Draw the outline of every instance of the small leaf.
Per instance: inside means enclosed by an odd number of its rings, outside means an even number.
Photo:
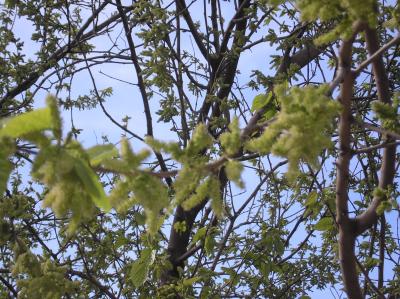
[[[77,158],[74,161],[74,165],[76,172],[86,189],[86,190],[90,195],[92,199],[96,206],[102,209],[107,212],[111,209],[111,205],[100,182],[98,177],[94,171],[88,166],[86,162],[81,159]]]
[[[57,140],[61,140],[62,136],[62,122],[61,120],[56,97],[52,95],[48,95],[46,99],[47,106],[49,107],[51,115],[53,128],[54,136],[55,136]]]
[[[221,145],[224,150],[224,151],[228,156],[232,156],[236,154],[239,150],[241,146],[240,134],[239,121],[237,117],[234,117],[232,121],[229,125],[229,130],[228,132],[224,132],[220,137],[220,139]]]
[[[185,286],[191,286],[201,279],[201,277],[196,276],[191,278],[185,279],[183,280],[182,284]]]
[[[305,201],[305,206],[310,207],[314,206],[317,202],[318,197],[318,193],[316,191],[312,191],[308,196],[306,202]]]
[[[380,215],[384,214],[385,210],[386,212],[390,212],[392,208],[392,204],[387,200],[386,200],[381,201],[381,202],[376,209],[376,213],[379,215]]]
[[[206,254],[209,255],[212,253],[215,245],[216,244],[215,239],[213,234],[210,234],[206,237],[204,246]]]
[[[225,167],[225,171],[228,179],[232,181],[240,188],[244,188],[244,183],[242,179],[241,178],[241,173],[243,169],[243,165],[238,161],[234,160],[230,160],[226,163]]]
[[[251,112],[254,112],[262,108],[268,104],[271,101],[272,97],[272,93],[270,92],[267,94],[260,94],[255,97],[252,104],[251,108]]]
[[[203,227],[199,229],[198,229],[194,236],[193,235],[192,243],[194,244],[198,241],[202,239],[205,235],[207,231],[207,227]]]
[[[134,218],[137,224],[140,225],[144,225],[146,221],[146,217],[143,213],[139,212],[134,212]]]
[[[92,147],[87,150],[90,160],[90,165],[94,166],[98,166],[99,165],[105,160],[111,159],[117,156],[118,156],[118,152],[114,145],[110,144],[106,144],[102,145],[97,145]]]
[[[223,199],[221,195],[220,184],[219,180],[216,178],[211,177],[209,180],[209,185],[210,191],[209,189],[209,194],[211,198],[211,207],[215,215],[219,218],[221,218],[224,212],[224,203]]]
[[[131,269],[130,274],[130,278],[132,282],[136,288],[140,287],[146,281],[150,267],[154,261],[155,255],[155,251],[149,248],[145,248],[147,249],[142,250],[140,258],[133,263]]]
[[[0,138],[3,137],[19,138],[32,133],[39,132],[44,130],[53,128],[52,117],[51,112],[49,108],[45,108],[36,110],[13,117],[6,120],[2,123],[0,121]]]
[[[332,219],[329,217],[323,217],[314,225],[314,229],[320,231],[326,231],[332,228],[333,222],[332,224]]]

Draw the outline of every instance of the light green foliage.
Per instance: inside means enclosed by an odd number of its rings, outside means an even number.
[[[260,109],[265,108],[266,110],[263,116],[264,119],[267,120],[271,119],[278,111],[278,106],[273,96],[273,92],[269,92],[266,94],[261,94],[257,95],[254,99],[251,107],[251,111],[254,112]]]
[[[399,120],[397,113],[397,112],[399,105],[399,96],[397,93],[394,99],[393,104],[393,105],[386,104],[382,102],[378,101],[374,101],[371,103],[371,107],[374,112],[382,123],[382,127],[386,129],[394,131],[398,131],[400,127]]]
[[[14,138],[18,138],[26,136],[33,133],[42,131],[47,129],[51,129],[54,127],[53,122],[52,113],[50,108],[45,108],[32,111],[4,120],[0,124],[0,138],[7,137]]]
[[[389,212],[394,208],[396,208],[397,202],[396,200],[392,198],[393,194],[393,188],[391,187],[387,189],[383,189],[378,187],[376,187],[373,192],[373,196],[380,199],[381,201],[377,208],[376,209],[376,214],[381,215],[385,212]]]
[[[140,287],[146,280],[147,279],[150,266],[153,264],[155,257],[155,251],[150,248],[146,248],[141,251],[141,255],[139,259],[138,259],[132,264],[130,272],[130,279],[136,288]]]
[[[197,190],[201,196],[194,195],[195,197],[191,199],[187,205],[192,207],[194,202],[201,201],[201,197],[205,194],[202,190],[205,188],[198,185],[202,179],[207,176],[208,172],[205,166],[209,159],[207,155],[201,155],[201,151],[211,146],[213,142],[212,138],[209,134],[207,128],[204,124],[199,124],[194,131],[191,139],[185,149],[180,149],[176,143],[165,143],[149,138],[146,139],[147,143],[156,151],[164,151],[171,154],[173,158],[182,164],[182,168],[179,172],[178,176],[174,183],[175,197],[175,204],[180,204],[190,196],[193,191],[199,186],[199,190]]]
[[[103,145],[97,145],[87,149],[87,153],[89,157],[89,161],[91,166],[98,166],[104,162],[105,160],[109,160],[113,158],[118,156],[118,150],[111,144],[105,144]]]
[[[339,20],[335,28],[331,31],[318,38],[317,42],[321,44],[330,42],[339,38],[346,39],[350,37],[352,33],[352,23],[358,20],[368,22],[371,27],[375,27],[377,16],[375,6],[377,1],[371,0],[332,0],[334,1],[326,0],[298,0],[297,5],[301,12],[303,20],[308,21],[313,21],[319,19],[323,21]]]
[[[378,187],[376,188],[375,188],[373,192],[373,196],[381,199],[385,199],[386,197],[386,191],[383,189]]]
[[[222,216],[223,212],[223,201],[221,197],[220,186],[219,180],[215,176],[211,175],[196,187],[196,188],[192,195],[182,203],[182,207],[186,210],[190,210],[191,209],[202,202],[205,198],[210,197],[211,199],[211,206],[214,212],[218,217]]]
[[[125,138],[121,142],[121,156],[122,160],[126,161],[127,167],[134,169],[138,167],[143,161],[144,160],[150,156],[150,153],[147,149],[143,150],[136,154],[133,152],[131,147],[129,143]]]
[[[333,221],[331,217],[323,217],[314,225],[314,229],[320,231],[326,231],[332,229],[334,226]]]
[[[384,23],[384,25],[392,30],[399,27],[400,25],[400,6],[398,5],[395,6],[395,7],[391,9],[391,12],[392,18],[388,20]]]
[[[227,156],[232,156],[236,154],[239,150],[241,146],[240,133],[239,122],[237,117],[234,117],[232,121],[229,125],[229,132],[225,132],[221,134],[220,139],[221,145],[223,149]]]
[[[275,155],[288,158],[289,162],[288,177],[292,179],[295,178],[298,172],[298,166],[301,161],[307,162],[314,166],[318,165],[318,156],[322,150],[331,146],[331,140],[328,131],[332,129],[333,119],[337,114],[339,110],[339,103],[330,100],[326,95],[328,90],[328,86],[324,85],[318,87],[310,86],[302,88],[294,87],[289,90],[283,85],[276,87],[276,92],[278,99],[281,104],[281,112],[277,115],[277,119],[272,124],[268,126],[260,137],[248,142],[247,149],[257,152],[266,153],[271,152]]]
[[[168,197],[168,191],[166,187],[159,178],[153,176],[145,171],[138,169],[139,165],[148,157],[149,153],[146,149],[136,154],[132,150],[127,140],[124,139],[121,144],[121,156],[122,160],[118,166],[123,166],[118,169],[109,169],[118,171],[122,170],[123,177],[116,185],[110,195],[110,200],[113,206],[119,211],[123,212],[135,204],[141,205],[144,209],[146,217],[146,223],[149,228],[149,232],[152,234],[156,233],[165,218],[161,216],[162,210],[168,207],[169,202]],[[114,164],[106,163],[109,167]]]
[[[206,176],[207,174],[204,169],[202,164],[192,165],[184,165],[179,174],[174,184],[175,194],[175,200],[177,204],[181,203],[189,197],[192,192],[196,189],[202,178]],[[201,198],[196,197],[190,200],[189,203],[195,200],[201,200]],[[202,192],[199,189],[198,192]],[[189,206],[193,206],[190,203]]]
[[[244,183],[241,177],[241,174],[243,169],[243,165],[239,161],[233,160],[229,160],[225,165],[225,171],[227,176],[229,180],[233,181],[239,188],[244,188]]]
[[[192,195],[190,195],[187,199],[182,202],[182,206],[185,210],[189,210],[201,203],[209,194],[210,188],[210,184],[211,180],[212,179],[208,178],[206,180],[198,185]]]
[[[209,147],[213,144],[213,140],[211,136],[208,132],[207,128],[205,124],[201,123],[196,128],[193,133],[192,138],[189,143],[185,151],[188,158],[194,156],[198,156],[202,150]]]
[[[109,211],[111,206],[106,196],[103,188],[96,174],[89,166],[88,158],[81,146],[76,141],[71,141],[62,148],[50,147],[42,150],[38,155],[32,169],[32,177],[40,181],[46,185],[49,190],[43,202],[43,207],[51,207],[58,217],[64,216],[71,213],[71,220],[68,231],[72,233],[82,221],[90,219],[94,215],[96,205],[105,211]]]
[[[391,202],[387,200],[382,200],[376,209],[376,213],[379,215],[385,214],[383,213],[385,212],[390,212],[392,210],[393,206]]]
[[[60,117],[60,113],[58,108],[57,99],[52,95],[48,95],[46,99],[46,103],[49,109],[50,109],[51,121],[54,136],[56,140],[60,141],[62,137],[62,122]]]
[[[102,209],[107,213],[111,208],[110,204],[107,198],[102,185],[97,175],[89,166],[88,161],[82,159],[76,158],[74,162],[74,167],[77,175],[82,183],[83,187],[96,205],[98,207]]]
[[[69,225],[69,232],[73,232],[81,221],[92,216],[95,210],[95,205],[108,212],[111,207],[97,175],[89,166],[89,157],[79,143],[68,139],[64,145],[60,145],[62,134],[61,121],[55,97],[48,95],[47,100],[48,107],[36,110],[7,119],[2,125],[0,132],[0,140],[4,145],[9,144],[3,147],[1,153],[4,158],[11,153],[10,138],[23,138],[35,143],[39,148],[39,152],[32,166],[32,177],[45,184],[48,190],[43,203],[44,207],[51,207],[58,217],[64,216],[71,213],[71,221]],[[52,136],[47,136],[42,133],[51,128],[54,138],[59,141],[57,145],[52,144]],[[2,178],[2,183],[7,177]],[[2,159],[2,163],[7,160]],[[2,172],[8,176],[7,172]]]
[[[186,148],[182,150],[177,143],[171,142],[162,142],[149,137],[146,138],[146,143],[150,146],[156,151],[159,152],[163,151],[167,153],[171,154],[174,159],[181,163],[191,163],[194,161],[203,161],[205,157],[200,154],[202,150],[209,148],[213,143],[213,139],[208,132],[207,126],[202,123],[201,122],[194,130],[191,138]]]
[[[16,282],[20,290],[17,298],[32,299],[46,299],[61,298],[67,294],[71,294],[76,293],[79,288],[79,283],[67,279],[66,272],[66,267],[59,266],[49,259],[41,259],[25,248],[22,248],[21,245],[16,245],[15,251],[16,259],[13,269],[13,275],[21,278]]]
[[[183,165],[174,183],[175,197],[175,205],[181,204],[184,209],[189,210],[199,204],[208,197],[211,198],[211,206],[215,214],[219,217],[223,215],[223,202],[221,195],[220,184],[218,178],[207,169],[206,164],[209,159],[207,155],[200,155],[201,151],[208,148],[213,144],[213,140],[204,124],[199,124],[194,131],[191,139],[186,148],[182,150],[178,149],[176,145],[169,143],[164,143],[151,139],[147,139],[148,144],[152,146],[154,150],[170,152],[175,159]],[[238,121],[234,121],[230,129],[232,131],[222,136],[221,144],[230,149],[230,153],[234,153],[240,145],[240,138],[238,125]]]
[[[204,246],[205,251],[208,256],[212,255],[214,253],[214,249],[216,245],[216,242],[215,237],[217,232],[215,229],[211,229],[205,237]]]
[[[217,177],[212,176],[208,179],[210,180],[209,185],[209,195],[211,199],[211,207],[215,215],[220,218],[223,216],[224,212],[224,203],[223,199],[221,195],[220,182]]]
[[[186,221],[179,221],[174,224],[174,229],[178,232],[185,232],[187,229]]]
[[[191,243],[194,244],[203,239],[207,232],[207,227],[201,227],[203,228],[199,228],[193,237]]]

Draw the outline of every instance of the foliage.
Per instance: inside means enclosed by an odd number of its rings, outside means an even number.
[[[0,204],[0,298],[320,298],[316,291],[352,298],[394,298],[400,295],[398,236],[398,156],[396,152],[399,136],[399,5],[375,0],[211,1],[66,1],[6,0],[0,6]]]

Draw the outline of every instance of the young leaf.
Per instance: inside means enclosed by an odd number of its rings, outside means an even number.
[[[194,244],[198,241],[202,239],[205,235],[207,231],[207,227],[203,227],[199,229],[198,229],[194,236],[193,235],[192,243]]]
[[[74,161],[74,165],[77,174],[85,187],[87,192],[90,194],[91,198],[96,205],[97,206],[107,212],[111,209],[111,205],[99,180],[99,179],[93,170],[88,166],[86,162],[81,159],[77,158]]]
[[[130,272],[130,278],[132,282],[136,288],[140,287],[146,280],[148,275],[149,269],[149,268],[152,264],[154,261],[155,255],[155,251],[149,248],[145,248],[147,249],[142,250],[140,258],[133,263]]]
[[[90,160],[90,165],[94,166],[98,166],[99,165],[105,160],[111,159],[114,157],[118,156],[118,152],[114,145],[110,144],[106,144],[102,145],[97,145],[92,147],[87,150]]]
[[[251,112],[254,112],[262,108],[267,105],[271,101],[272,97],[272,93],[270,92],[267,94],[260,94],[255,97],[252,104],[251,108]]]
[[[55,136],[57,140],[61,140],[62,136],[62,122],[60,117],[60,113],[58,108],[57,101],[56,97],[52,95],[48,95],[46,99],[47,106],[49,107],[51,115],[53,128],[54,136]]]
[[[244,188],[244,183],[242,179],[241,178],[241,173],[243,169],[243,165],[238,161],[234,160],[230,160],[226,163],[225,167],[225,171],[227,176],[229,180],[233,181],[239,188]]]
[[[224,212],[224,204],[223,199],[221,195],[220,184],[219,180],[217,178],[211,177],[209,180],[209,188],[210,188],[209,192],[211,199],[211,206],[214,213],[218,218],[222,217],[222,216]]]
[[[205,251],[207,255],[211,255],[214,249],[215,243],[216,245],[215,236],[212,234],[208,234],[205,239],[205,243],[204,245]]]
[[[333,225],[332,220],[330,217],[323,217],[314,225],[314,229],[320,231],[326,231],[332,228]]]
[[[220,137],[221,146],[223,147],[225,153],[229,156],[231,156],[235,154],[239,151],[241,145],[240,134],[239,122],[237,117],[234,117],[232,121],[229,126],[229,132],[224,132]]]
[[[185,286],[191,286],[201,279],[201,277],[197,276],[194,277],[186,279],[183,280],[182,284]]]
[[[48,108],[43,108],[19,115],[8,119],[4,122],[0,124],[0,138],[3,137],[19,138],[29,134],[42,131],[48,129],[52,129],[54,125],[50,109]]]

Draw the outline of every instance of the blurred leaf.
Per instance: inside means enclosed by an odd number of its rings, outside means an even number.
[[[37,132],[53,128],[52,117],[51,112],[49,108],[44,108],[25,113],[5,120],[4,122],[0,123],[0,138],[3,137],[19,138],[31,133]]]
[[[110,144],[107,144],[103,145],[97,145],[92,147],[87,150],[90,160],[90,165],[94,166],[98,166],[99,165],[105,160],[111,159],[114,157],[118,156],[118,152],[114,145]]]
[[[100,182],[98,177],[94,171],[88,166],[86,162],[81,159],[77,158],[74,161],[74,166],[79,177],[85,187],[87,192],[90,194],[91,198],[96,205],[98,207],[102,209],[107,212],[111,209],[111,205],[106,195],[102,185]]]
[[[183,285],[186,286],[191,286],[201,279],[201,277],[196,276],[191,278],[185,279],[183,281]]]
[[[146,280],[148,275],[149,269],[149,268],[154,261],[155,255],[155,251],[149,248],[145,248],[147,249],[142,250],[140,258],[133,263],[131,269],[130,274],[130,278],[132,282],[136,288],[140,287]]]
[[[205,244],[204,246],[206,254],[209,255],[212,253],[215,245],[216,244],[214,235],[212,234],[208,234],[205,240]]]
[[[207,231],[207,227],[203,227],[199,229],[198,229],[194,236],[193,235],[192,243],[194,244],[198,241],[202,239],[205,235]]]
[[[260,94],[256,96],[253,100],[253,102],[251,108],[251,112],[255,112],[255,111],[259,110],[268,104],[269,104],[272,98],[272,93],[270,92],[266,94]]]
[[[332,224],[332,219],[329,217],[323,217],[314,225],[314,229],[320,231],[326,231],[332,228],[333,222]]]

